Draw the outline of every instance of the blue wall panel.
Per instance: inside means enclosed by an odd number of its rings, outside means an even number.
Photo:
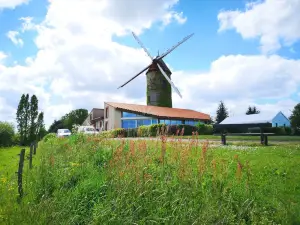
[[[272,126],[275,127],[276,127],[276,123],[278,127],[284,127],[282,126],[290,127],[290,122],[280,111],[274,118],[272,121]]]

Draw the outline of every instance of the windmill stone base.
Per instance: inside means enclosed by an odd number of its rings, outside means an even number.
[[[166,107],[172,108],[172,93],[171,86],[169,83],[161,73],[158,68],[154,63],[149,69],[146,74],[147,80],[147,94],[146,92],[147,100],[147,105]],[[171,75],[171,73],[168,69],[164,68],[164,70],[170,79]]]

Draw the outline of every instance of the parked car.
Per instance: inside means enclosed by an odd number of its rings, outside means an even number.
[[[99,132],[92,126],[81,126],[78,128],[78,132],[80,132],[86,134],[98,134]]]
[[[67,137],[71,135],[71,131],[68,129],[58,129],[57,132],[57,137]]]

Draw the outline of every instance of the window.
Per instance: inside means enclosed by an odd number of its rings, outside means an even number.
[[[165,124],[168,125],[172,124],[171,123],[171,121],[169,120],[165,120]]]
[[[157,93],[152,93],[154,92],[150,93],[150,102],[154,102],[157,101]]]
[[[147,119],[143,120],[143,125],[151,125],[151,120],[150,119]]]
[[[182,121],[178,120],[172,120],[171,123],[171,125],[178,125],[182,124]]]
[[[108,130],[108,122],[109,121],[105,122],[105,130]]]
[[[158,124],[158,119],[152,119],[152,124]]]
[[[276,122],[275,126],[278,127],[278,124]]]
[[[127,118],[132,117],[136,117],[141,116],[133,113],[126,112],[122,112],[122,117]]]
[[[151,120],[150,119],[146,119],[144,120],[137,120],[137,127],[145,125],[145,126],[150,125],[151,125]]]
[[[105,113],[106,118],[110,117],[109,116],[109,108],[107,107],[106,106]]]
[[[186,119],[185,124],[193,126],[195,126],[198,121],[191,120],[187,120]]]
[[[122,120],[122,128],[128,129],[131,128],[136,128],[136,120]]]

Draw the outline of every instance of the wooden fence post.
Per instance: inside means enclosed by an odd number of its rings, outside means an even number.
[[[29,161],[29,168],[32,169],[32,165],[33,151],[33,143],[31,143],[30,148]]]
[[[34,155],[36,155],[37,142],[35,140],[34,143]]]
[[[20,156],[19,165],[18,172],[16,172],[18,175],[18,191],[20,199],[23,197],[23,193],[22,180],[23,170],[25,155],[25,149],[22,149],[20,153],[21,154],[17,154]]]

